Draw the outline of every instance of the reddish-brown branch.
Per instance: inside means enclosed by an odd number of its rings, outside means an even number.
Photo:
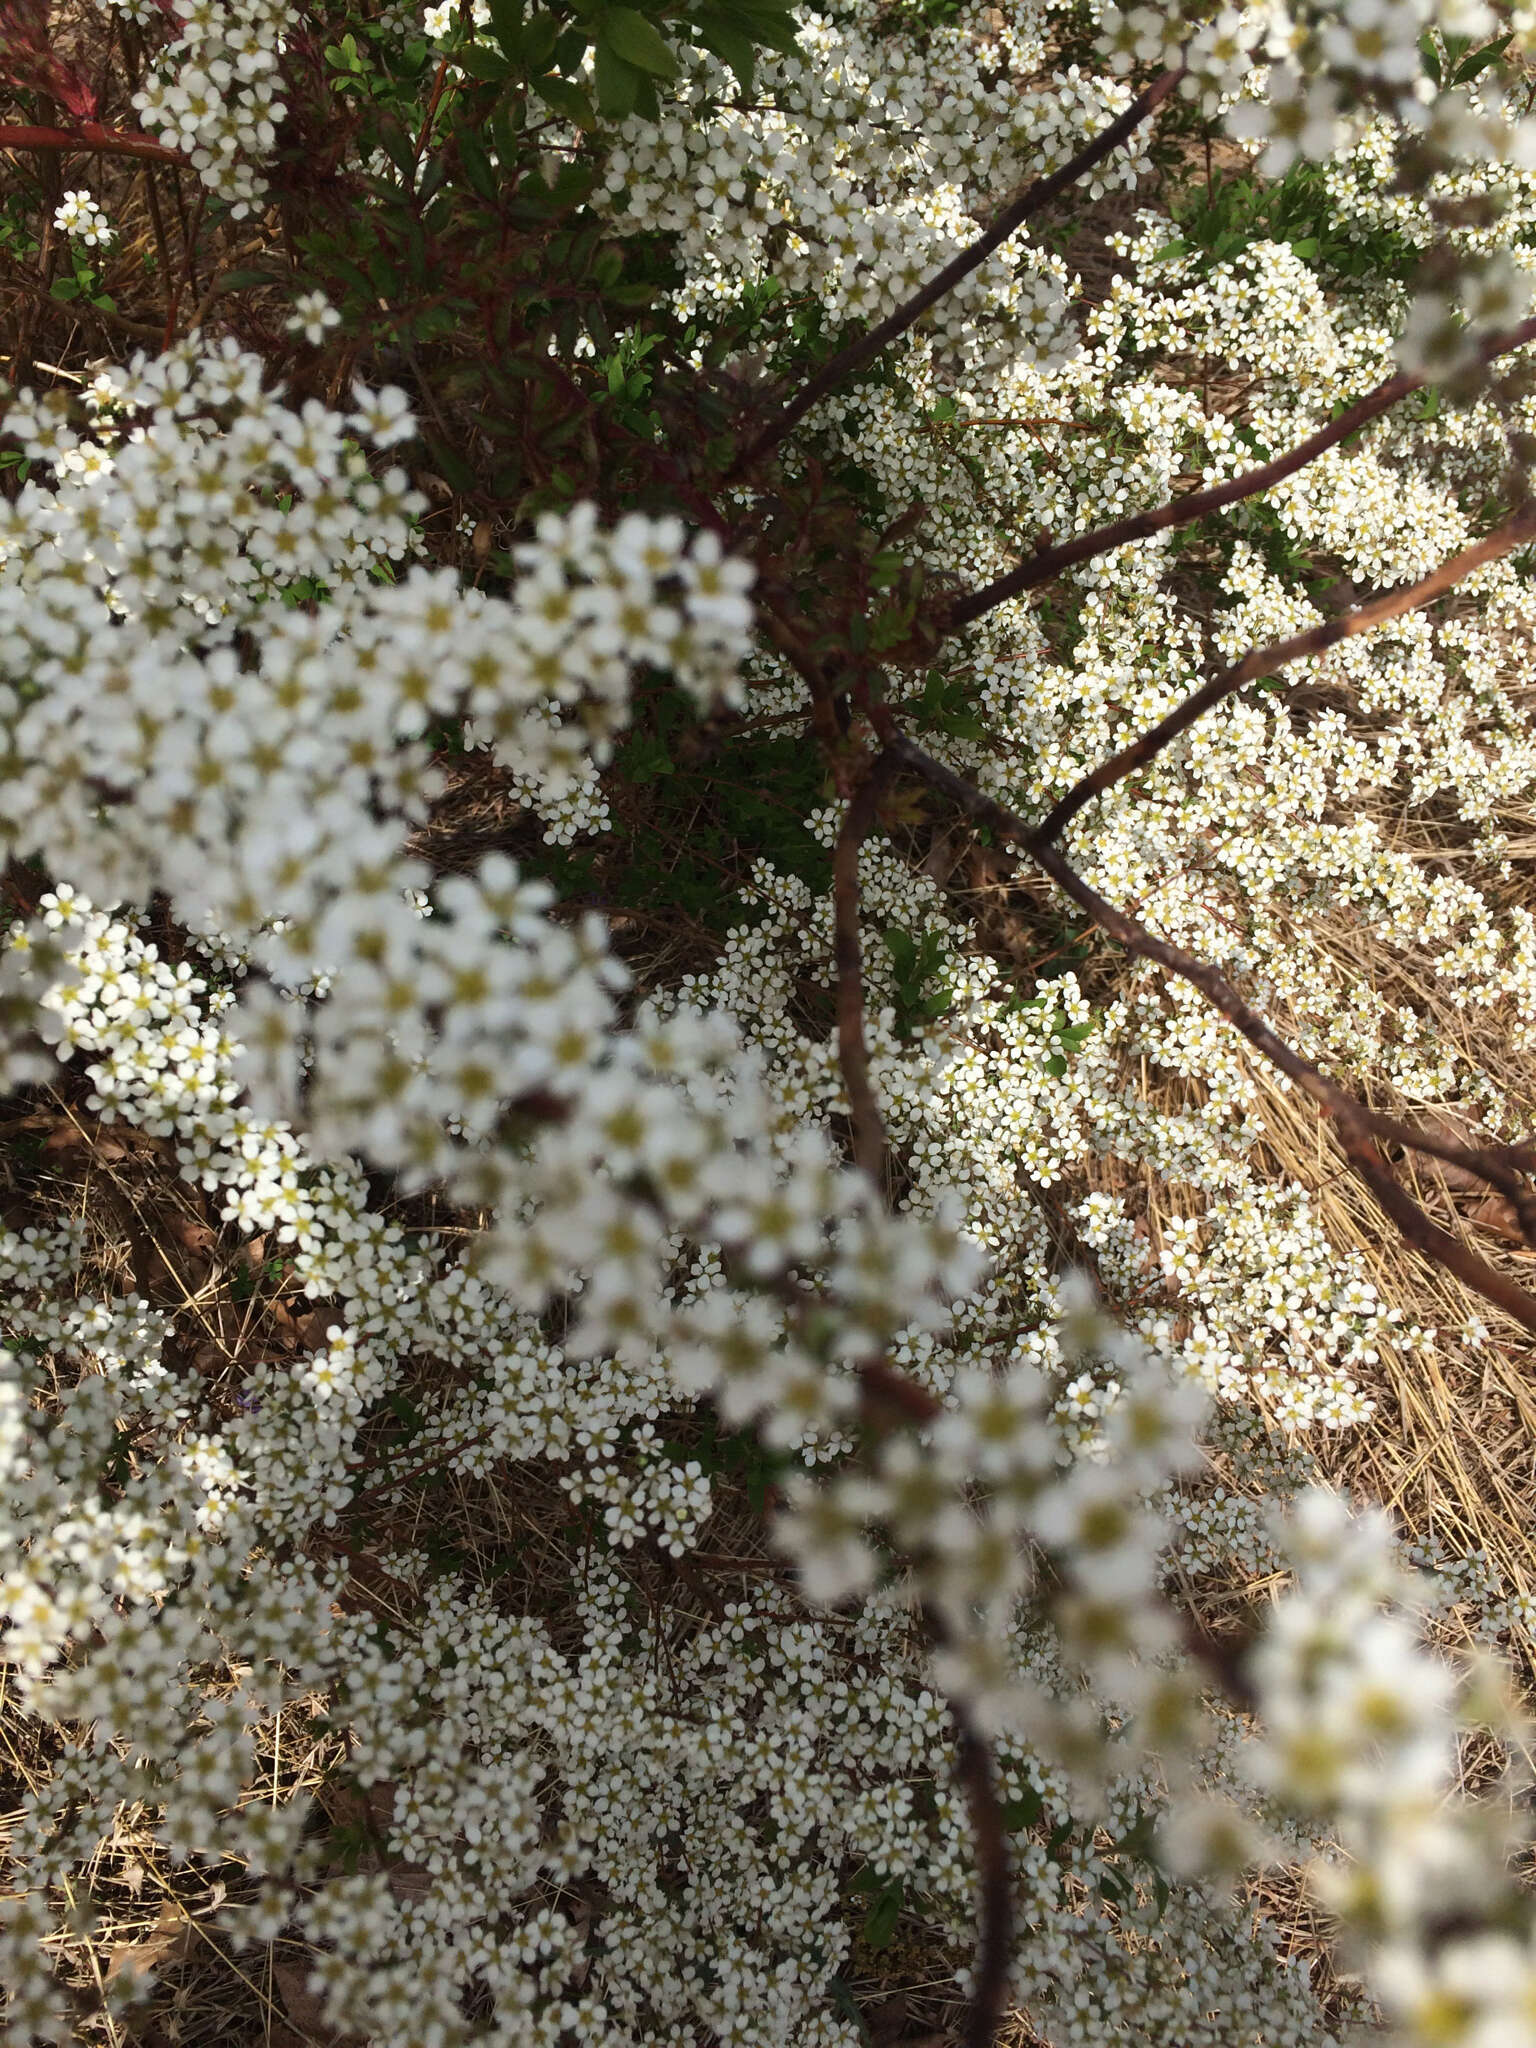
[[[810,410],[906,331],[1009,238],[1029,218],[1038,213],[1113,152],[1148,118],[1175,87],[1184,72],[1177,69],[1163,73],[1126,111],[1056,172],[1035,182],[1000,214],[988,229],[891,314],[837,353],[736,456],[725,482],[738,480],[781,443]]]
[[[1276,486],[1426,384],[1425,377],[1403,373],[1385,382],[1287,454],[1249,470],[1219,486],[1182,496],[1154,509],[1136,513],[1058,545],[1042,547],[1031,559],[950,607],[942,622],[947,633],[961,630],[1003,602],[1048,583],[1075,566],[1162,531],[1181,527]],[[1536,339],[1535,316],[1507,333],[1490,339],[1479,352],[1484,365]]]
[[[892,1411],[904,1421],[920,1426],[930,1423],[942,1412],[942,1404],[918,1382],[880,1360],[866,1360],[857,1367],[865,1404],[866,1416],[878,1419],[878,1410]]]
[[[859,924],[860,893],[858,868],[861,845],[874,824],[881,795],[899,769],[895,758],[882,753],[853,796],[839,831],[833,856],[834,956],[836,975],[836,1013],[839,1059],[851,1111],[853,1160],[884,1187],[885,1134],[881,1112],[870,1078],[865,1029],[861,942]]]
[[[413,183],[429,138],[450,69],[450,58],[444,57],[440,62],[436,72],[419,134],[414,145],[412,155],[412,179]]]
[[[1254,650],[1200,688],[1160,722],[1079,781],[1054,807],[1033,835],[1033,845],[1053,842],[1086,804],[1147,763],[1214,706],[1249,683],[1422,606],[1447,592],[1480,566],[1536,539],[1536,508],[1527,505],[1496,531],[1453,557],[1430,574],[1264,649]]]
[[[956,1727],[956,1775],[967,1800],[980,1894],[977,1943],[970,2005],[965,2032],[965,2048],[992,2048],[1002,2023],[1008,1982],[1012,1927],[1012,1887],[1006,1829],[998,1795],[992,1754],[962,1704],[952,1698],[948,1704]]]
[[[73,130],[18,124],[0,124],[0,149],[19,149],[103,154],[184,165],[188,160],[183,153],[142,134],[115,132],[94,121],[86,121]]]
[[[1153,961],[1195,986],[1268,1060],[1300,1087],[1334,1123],[1347,1158],[1409,1244],[1529,1329],[1536,1333],[1536,1298],[1488,1264],[1466,1244],[1439,1228],[1408,1194],[1372,1140],[1377,1134],[1438,1156],[1460,1156],[1456,1149],[1373,1113],[1288,1046],[1215,967],[1158,936],[1096,892],[1033,827],[900,734],[890,736],[885,744],[907,767],[977,821],[1021,847],[1103,930],[1137,956]]]
[[[1054,841],[1087,803],[1145,765],[1217,703],[1252,681],[1428,603],[1455,586],[1480,566],[1536,538],[1536,507],[1528,506],[1492,534],[1456,555],[1428,576],[1266,649],[1253,651],[1189,697],[1167,717],[1075,785],[1032,834],[1031,854]],[[1365,1118],[1375,1137],[1471,1169],[1511,1200],[1527,1242],[1536,1244],[1536,1200],[1522,1175],[1536,1168],[1536,1149],[1528,1146],[1471,1147],[1386,1117],[1338,1091],[1324,1109],[1339,1117],[1345,1104]]]

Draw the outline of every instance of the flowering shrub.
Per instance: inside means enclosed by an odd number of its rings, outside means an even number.
[[[1528,1652],[1526,1552],[1459,1546],[1428,1510],[1455,1458],[1416,1449],[1418,1382],[1495,1381],[1525,1459],[1533,1109],[1518,1060],[1536,1041],[1536,922],[1521,887],[1536,780],[1531,710],[1535,16],[1466,0],[1249,8],[688,5],[111,5],[83,20],[0,0],[8,146],[25,170],[0,219],[0,257],[23,305],[0,432],[0,836],[8,909],[0,973],[0,1644],[18,1779],[3,1845],[5,2027],[20,2043],[142,2023],[182,2036],[190,1932],[258,2001],[238,2025],[384,2043],[989,2043],[1012,2024],[1047,2042],[1323,2043],[1357,2022],[1488,2048],[1530,2032],[1536,1961],[1513,1814],[1527,1730],[1516,1682],[1456,1632]],[[1432,1471],[1412,1528],[1325,1488],[1362,1434]],[[1298,1886],[1331,1920],[1304,1959]]]

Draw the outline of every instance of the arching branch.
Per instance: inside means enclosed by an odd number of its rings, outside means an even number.
[[[738,453],[724,482],[736,482],[778,447],[806,414],[900,336],[1002,245],[1025,221],[1042,210],[1113,152],[1148,118],[1176,86],[1184,72],[1178,68],[1164,73],[1121,115],[1056,172],[1031,184],[980,236],[891,314],[837,353]]]
[[[1323,653],[1343,641],[1423,606],[1456,586],[1479,567],[1536,539],[1536,508],[1528,504],[1491,534],[1458,553],[1424,578],[1384,594],[1266,648],[1254,650],[1202,686],[1163,719],[1085,777],[1060,800],[1032,835],[1035,846],[1053,842],[1085,805],[1149,762],[1209,710],[1242,688],[1297,661]]]
[[[1347,1158],[1409,1244],[1530,1330],[1536,1333],[1536,1298],[1486,1262],[1464,1242],[1441,1229],[1409,1195],[1373,1140],[1379,1135],[1437,1156],[1446,1156],[1445,1144],[1372,1112],[1288,1045],[1213,965],[1149,931],[1140,921],[1111,904],[1078,875],[1055,846],[1042,840],[1037,829],[901,735],[891,735],[885,745],[904,765],[978,822],[1020,847],[1076,903],[1128,951],[1158,964],[1195,986],[1271,1063],[1293,1080],[1334,1124]]]
[[[1051,547],[1045,547],[1015,569],[949,607],[942,622],[946,632],[958,632],[1009,599],[1048,584],[1073,567],[1160,532],[1179,528],[1268,490],[1303,469],[1428,382],[1424,376],[1402,373],[1382,384],[1285,455],[1248,470],[1224,484],[1178,497],[1159,507],[1134,514]],[[1478,352],[1485,365],[1536,339],[1535,316],[1509,332],[1491,338]]]
[[[966,2025],[965,2048],[993,2048],[1004,2017],[1012,1933],[1012,1887],[1006,1829],[997,1790],[994,1764],[990,1749],[961,1703],[951,1698],[949,1708],[956,1725],[956,1774],[967,1801],[980,1895],[977,1943],[971,1999]]]

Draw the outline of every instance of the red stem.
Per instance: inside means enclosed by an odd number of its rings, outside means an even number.
[[[86,121],[74,130],[16,124],[0,124],[0,148],[92,153],[179,164],[189,161],[181,152],[141,134],[111,131],[96,121]]]

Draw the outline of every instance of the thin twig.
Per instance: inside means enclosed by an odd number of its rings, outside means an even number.
[[[106,330],[124,333],[135,338],[158,341],[162,336],[162,327],[95,306],[84,298],[70,303],[69,311],[78,318],[90,319]],[[57,310],[62,302],[53,299],[50,294],[23,277],[0,277],[0,290],[14,290],[36,303]],[[13,366],[13,374],[19,381],[24,375],[25,350],[18,348],[8,358]]]
[[[837,983],[836,1010],[839,1059],[852,1117],[853,1159],[884,1189],[885,1133],[880,1107],[871,1082],[865,1032],[860,923],[859,854],[863,842],[874,824],[881,795],[899,769],[895,758],[882,752],[852,798],[838,834],[833,856],[834,955]]]
[[[1356,432],[1430,380],[1404,372],[1382,384],[1284,456],[1248,470],[1224,484],[1173,499],[1159,507],[1134,514],[1055,546],[1043,547],[1026,562],[950,607],[942,621],[947,632],[959,631],[1010,598],[1049,583],[1072,567],[1154,534],[1185,525],[1274,487]],[[1535,316],[1505,334],[1493,337],[1478,350],[1484,365],[1536,338]]]
[[[1130,107],[1059,170],[1033,183],[995,219],[992,226],[885,319],[839,351],[737,455],[724,481],[729,484],[747,473],[778,446],[813,407],[917,322],[925,312],[951,291],[1032,216],[1042,210],[1122,144],[1172,91],[1183,74],[1181,68],[1163,73]]]
[[[414,194],[417,173],[429,138],[450,68],[450,58],[444,57],[440,62],[434,78],[419,134],[413,147],[411,187]]]
[[[1031,835],[1030,854],[1052,843],[1085,805],[1146,764],[1209,709],[1246,684],[1432,601],[1484,564],[1536,538],[1536,506],[1528,506],[1492,534],[1459,553],[1423,579],[1382,596],[1267,649],[1255,650],[1198,690],[1158,724],[1073,786]],[[1346,1100],[1366,1118],[1375,1137],[1470,1169],[1511,1200],[1527,1243],[1536,1244],[1536,1199],[1520,1175],[1536,1168],[1536,1149],[1528,1146],[1469,1147],[1433,1133],[1422,1132],[1340,1094],[1327,1108],[1337,1116]]]
[[[1012,1942],[1013,1892],[1006,1826],[998,1794],[993,1756],[966,1703],[951,1694],[946,1700],[955,1729],[955,1776],[967,1802],[979,1889],[977,1938],[970,2001],[964,2036],[964,2048],[993,2048],[1004,2016]],[[921,1607],[922,1622],[934,1646],[943,1650],[954,1640],[942,1614],[926,1600]]]

